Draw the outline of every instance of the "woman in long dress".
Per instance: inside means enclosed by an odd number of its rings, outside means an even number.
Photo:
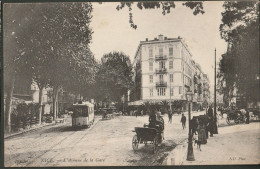
[[[198,143],[197,141],[198,147],[200,150],[201,152],[201,144],[205,144],[207,142],[205,130],[205,126],[201,120],[200,119],[199,124],[197,129],[198,133]]]

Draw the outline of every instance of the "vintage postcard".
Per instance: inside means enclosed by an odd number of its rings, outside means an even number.
[[[4,91],[4,167],[63,167],[92,166],[160,166],[260,164],[260,140],[259,51],[259,1],[177,1],[79,2],[46,2],[14,3],[2,1],[2,12]]]

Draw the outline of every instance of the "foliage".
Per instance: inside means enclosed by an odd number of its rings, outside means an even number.
[[[139,8],[140,10],[145,9],[156,9],[161,8],[162,10],[162,14],[165,15],[171,12],[171,9],[175,8],[175,6],[176,6],[174,1],[168,1],[160,2],[153,1],[149,2],[139,2],[135,3],[138,9]],[[137,29],[137,25],[134,23],[133,18],[132,7],[134,4],[134,2],[122,2],[118,5],[117,5],[116,9],[119,10],[124,9],[122,8],[127,7],[129,12],[129,22],[131,27],[135,29]],[[193,10],[193,14],[196,15],[200,13],[202,14],[205,13],[203,9],[203,2],[192,2],[188,1],[190,2],[183,2],[182,5],[187,7]]]
[[[12,10],[14,13],[10,15],[14,18],[16,25],[12,25],[12,29],[20,28],[16,30],[16,41],[15,45],[19,48],[20,55],[21,53],[20,59],[24,59],[28,65],[26,70],[31,70],[33,79],[40,86],[46,86],[47,84],[56,85],[60,85],[70,81],[73,76],[84,80],[88,77],[82,78],[85,75],[93,75],[86,70],[91,69],[91,67],[87,58],[93,56],[88,47],[91,40],[92,31],[89,27],[91,19],[92,6],[87,3],[50,3],[42,4],[34,3],[32,4],[21,4],[15,6],[19,12]],[[90,77],[88,80],[94,78]]]
[[[245,96],[248,101],[255,101],[259,100],[259,80],[257,80],[257,75],[259,78],[259,28],[258,30],[259,22],[259,12],[258,3],[253,1],[246,2],[244,1],[240,1],[238,2],[225,2],[223,6],[225,10],[222,14],[222,22],[223,22],[220,26],[220,30],[221,36],[228,44],[228,49],[226,53],[222,55],[221,60],[219,64],[218,83],[219,88],[220,88],[219,92],[224,95],[225,99],[229,99],[232,97],[234,88],[238,89],[238,94]]]
[[[162,108],[162,114],[168,113],[169,111],[170,105],[169,107],[169,102],[165,100],[161,102]]]
[[[94,79],[92,62],[88,61],[93,59],[93,56],[89,49],[88,45],[91,41],[92,30],[89,26],[91,19],[92,6],[91,3],[32,3],[30,4],[10,4],[5,6],[5,38],[5,64],[5,70],[7,77],[13,78],[12,73],[16,76],[20,75],[36,82],[39,88],[42,89],[49,85],[58,88],[66,84],[66,88],[70,84],[75,84],[74,89],[81,89],[83,85],[91,83]],[[39,98],[42,98],[40,92]],[[80,81],[80,84],[75,82]]]
[[[147,101],[148,102],[144,102],[141,106],[142,109],[144,113],[150,114],[151,112],[151,103]]]
[[[186,101],[187,100],[175,100],[172,102],[173,110],[176,111],[180,111],[184,105]]]
[[[116,102],[120,102],[123,95],[126,95],[127,91],[131,88],[133,84],[132,77],[132,69],[131,62],[128,56],[123,53],[119,52],[112,52],[104,55],[101,62],[100,68],[98,72],[96,80],[97,80],[97,85],[96,83],[97,91],[98,93],[99,91],[99,99],[109,102],[115,101]]]

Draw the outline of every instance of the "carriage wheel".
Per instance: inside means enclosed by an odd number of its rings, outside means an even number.
[[[157,135],[154,139],[154,143],[153,141],[154,146],[153,149],[153,153],[156,153],[158,150],[158,139]]]
[[[230,124],[230,118],[228,116],[226,119],[227,124],[231,125]]]
[[[139,142],[137,136],[138,135],[135,135],[132,140],[132,146],[134,151],[136,151],[138,148]]]

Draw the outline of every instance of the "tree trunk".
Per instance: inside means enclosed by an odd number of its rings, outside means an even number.
[[[6,112],[5,115],[5,129],[7,133],[10,133],[11,131],[11,118],[12,104],[12,100],[14,85],[15,79],[13,78],[10,82],[10,83],[7,89],[6,105],[5,112]]]
[[[58,91],[60,90],[57,90],[56,97],[56,110],[57,114],[56,112],[56,118],[59,117],[59,98],[58,94],[59,92]]]
[[[53,120],[56,120],[57,114],[57,106],[58,108],[57,104],[58,92],[58,88],[57,87],[53,87]]]
[[[43,98],[43,89],[44,87],[43,86],[39,86],[39,106],[40,104],[39,111],[39,124],[41,124],[42,120],[41,121],[42,117],[42,111],[43,101],[42,96]]]

